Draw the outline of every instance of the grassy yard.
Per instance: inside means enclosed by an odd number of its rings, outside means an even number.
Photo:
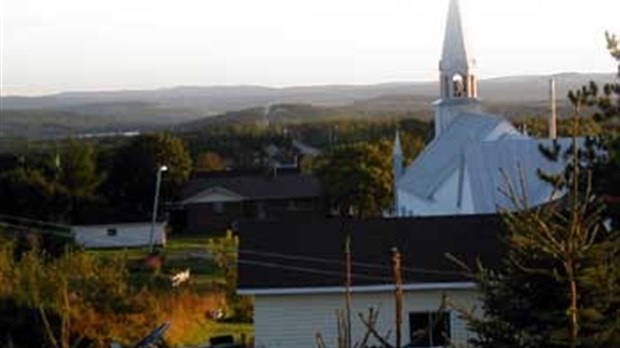
[[[206,250],[207,241],[210,237],[206,236],[186,235],[174,235],[168,238],[167,244],[163,250],[165,260],[161,270],[165,274],[172,274],[189,269],[192,281],[199,289],[209,290],[215,284],[219,284],[223,281],[215,264],[210,258]],[[119,249],[107,249],[89,250],[88,252],[99,257],[121,257],[126,258],[129,267],[136,273],[141,273],[139,269],[143,268],[145,258],[148,254],[148,248],[121,248]],[[140,279],[144,278],[145,274],[135,274],[135,278]]]
[[[225,282],[217,266],[212,259],[206,248],[207,242],[211,236],[181,235],[172,235],[167,239],[167,244],[163,250],[164,261],[161,270],[162,274],[169,275],[189,269],[191,274],[190,281],[192,289],[206,298],[220,285]],[[185,333],[185,338],[190,342],[201,342],[208,343],[211,337],[226,335],[233,335],[236,341],[240,343],[243,339],[250,340],[253,336],[253,324],[227,323],[197,320],[198,328]],[[126,258],[131,274],[132,281],[138,284],[145,284],[153,281],[153,274],[145,266],[145,259],[148,254],[148,248],[133,248],[131,249],[118,249],[88,250],[89,253],[98,257],[119,257]],[[177,319],[177,323],[182,325],[183,321],[190,319],[183,316]],[[163,281],[167,282],[164,276]]]

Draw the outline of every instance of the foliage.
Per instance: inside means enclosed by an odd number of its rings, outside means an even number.
[[[209,330],[217,330],[206,314],[223,306],[224,298],[217,292],[199,294],[186,287],[176,291],[137,286],[132,281],[124,257],[104,258],[80,251],[68,252],[56,259],[51,259],[36,249],[24,253],[15,258],[15,245],[7,240],[0,240],[0,279],[3,285],[0,289],[0,346],[10,336],[17,347],[45,346],[58,347],[67,347],[79,344],[103,347],[112,340],[125,344],[135,342],[164,321],[169,320],[172,325],[166,336],[167,341],[171,346],[203,343]]]
[[[411,118],[401,119],[334,119],[314,121],[304,119],[296,122],[272,122],[268,128],[254,123],[212,124],[207,127],[179,135],[187,140],[192,154],[196,157],[205,152],[216,152],[231,163],[231,167],[240,168],[256,167],[261,164],[261,152],[264,147],[271,144],[284,148],[294,139],[319,149],[326,149],[343,144],[358,142],[374,142],[393,139],[396,128],[412,135],[412,140],[417,137],[421,141],[427,138],[430,128],[428,123]]]
[[[229,229],[223,237],[217,237],[209,239],[207,243],[207,251],[213,256],[214,260],[225,280],[224,287],[229,308],[229,316],[241,322],[251,322],[253,316],[251,299],[247,297],[243,297],[236,294],[237,282],[238,275],[237,266],[239,242],[238,236],[234,235]]]
[[[375,216],[381,215],[385,211],[391,208],[393,193],[393,175],[391,165],[391,144],[387,140],[376,144],[361,143],[339,146],[324,154],[317,160],[316,169],[316,174],[319,179],[332,206],[336,208],[341,215],[352,213],[358,217]]]
[[[424,149],[425,145],[422,139],[418,136],[413,133],[409,132],[399,132],[403,154],[404,160],[404,165],[409,165],[413,162],[420,152]]]
[[[548,137],[548,120],[543,117],[528,117],[520,121],[518,125],[527,129],[528,134],[535,137],[544,138]],[[600,123],[592,119],[587,118],[580,120],[577,131],[577,136],[595,136],[601,134],[603,128]],[[558,137],[570,137],[573,133],[573,121],[570,119],[562,119],[558,120]]]
[[[54,221],[73,222],[80,219],[86,206],[99,198],[97,191],[104,178],[104,174],[97,167],[95,149],[89,144],[82,144],[71,141],[53,153],[43,156],[37,161],[19,166],[0,175],[0,191],[4,198],[1,207],[4,214],[15,215]]]
[[[131,212],[136,215],[147,216],[151,213],[157,171],[160,166],[165,165],[169,170],[162,174],[161,192],[162,200],[173,199],[175,193],[188,178],[191,170],[192,164],[191,158],[185,144],[181,139],[166,133],[157,133],[144,135],[134,138],[116,151],[112,160],[112,165],[106,187],[109,194],[109,199],[122,210]]]
[[[194,169],[199,172],[220,171],[225,169],[226,167],[225,163],[222,157],[216,152],[209,151],[200,154],[196,159]]]
[[[476,347],[559,347],[568,346],[593,347],[614,347],[620,344],[620,323],[617,319],[620,314],[620,253],[618,233],[610,233],[598,229],[599,214],[582,206],[568,211],[557,206],[514,213],[505,216],[511,234],[507,238],[508,253],[500,270],[491,270],[480,267],[474,275],[482,294],[484,317],[467,316],[470,328],[478,335],[472,342]]]

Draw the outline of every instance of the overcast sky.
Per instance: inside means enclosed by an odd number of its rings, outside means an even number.
[[[447,9],[448,0],[99,0],[0,0],[1,94],[36,95],[63,91],[154,88],[180,86],[254,84],[272,86],[332,84],[362,84],[398,81],[432,80],[436,78]],[[604,31],[608,30],[620,34],[620,0],[460,0],[465,24],[481,78],[509,75],[614,71],[614,64],[605,51]]]

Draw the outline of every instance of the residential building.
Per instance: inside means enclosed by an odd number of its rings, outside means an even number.
[[[88,249],[103,248],[126,248],[147,247],[152,244],[156,246],[164,246],[166,243],[166,222],[158,222],[154,225],[150,222],[138,222],[136,223],[111,223],[92,225],[80,225],[72,227],[72,232],[75,238],[75,243]]]
[[[225,171],[211,174],[191,180],[182,191],[181,199],[173,213],[175,221],[181,220],[185,231],[195,233],[224,230],[228,228],[235,228],[236,223],[242,219],[269,219],[314,217],[323,215],[323,203],[321,185],[315,177],[301,174],[296,170],[274,169],[267,173]]]
[[[255,346],[269,348],[313,348],[317,346],[315,337],[318,332],[329,345],[336,345],[337,331],[336,311],[345,309],[346,262],[345,264],[346,237],[350,234],[352,311],[352,340],[359,342],[367,331],[357,315],[368,313],[369,307],[379,311],[376,329],[381,333],[392,332],[389,341],[394,343],[395,323],[395,281],[393,275],[393,247],[400,251],[404,295],[403,300],[402,345],[411,343],[416,347],[435,347],[466,343],[471,334],[454,306],[472,310],[478,304],[478,295],[475,285],[461,264],[474,268],[479,259],[485,266],[494,267],[499,264],[502,252],[500,237],[503,226],[499,216],[481,216],[428,217],[418,218],[359,220],[328,219],[297,221],[257,221],[241,223],[238,267],[239,273],[238,294],[254,296]],[[370,340],[369,345],[377,344],[377,340]]]

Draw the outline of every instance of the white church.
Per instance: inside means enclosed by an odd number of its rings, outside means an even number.
[[[517,192],[516,196],[527,201],[529,207],[537,206],[558,198],[551,186],[539,178],[538,170],[550,173],[560,172],[564,164],[549,161],[540,152],[539,145],[550,146],[555,139],[562,148],[568,148],[572,139],[556,139],[556,117],[554,113],[550,118],[549,139],[536,139],[520,132],[502,116],[485,113],[478,98],[476,63],[467,44],[457,0],[451,0],[440,65],[440,99],[434,103],[435,115],[435,137],[409,167],[404,168],[401,144],[397,134],[393,149],[394,191],[394,212],[396,217],[483,214],[490,214],[505,210],[517,210],[507,192],[511,186]]]

